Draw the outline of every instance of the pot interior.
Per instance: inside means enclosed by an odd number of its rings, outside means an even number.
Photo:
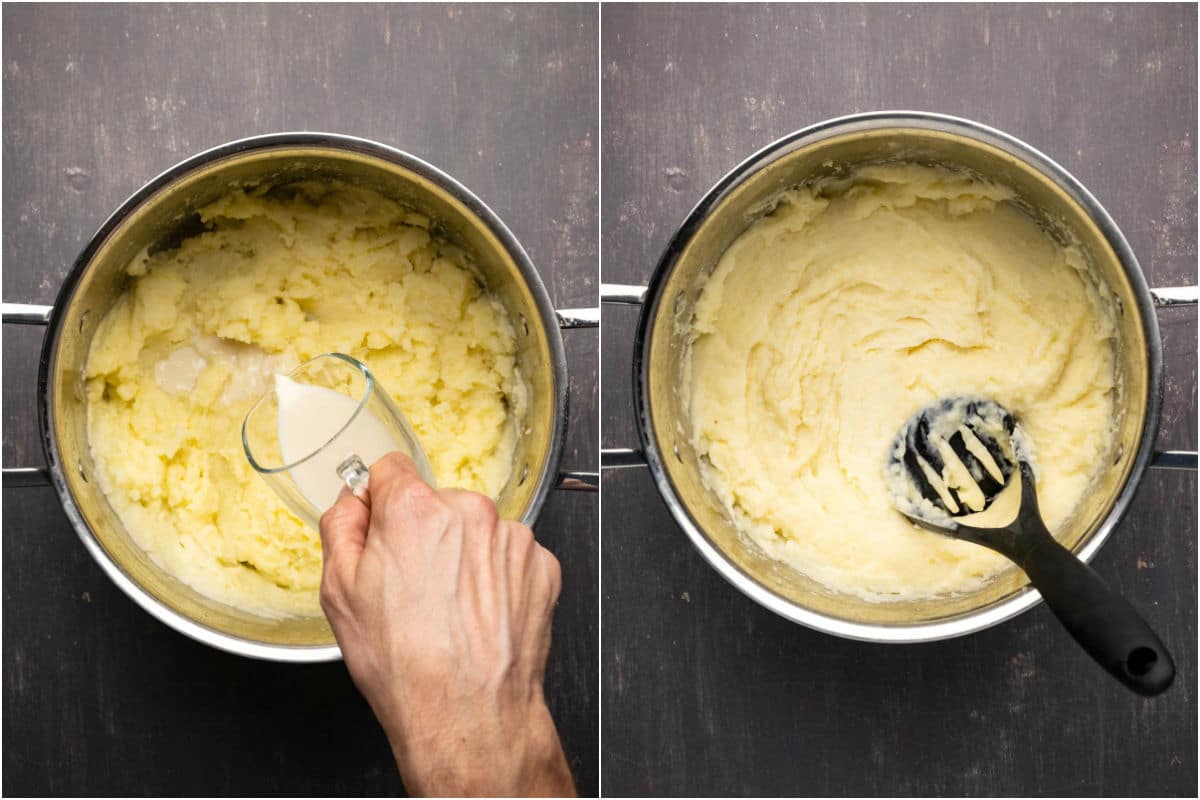
[[[490,225],[471,197],[419,162],[404,164],[402,154],[375,154],[370,147],[283,144],[245,148],[213,158],[201,157],[159,179],[125,205],[76,268],[78,280],[68,295],[58,298],[60,320],[48,341],[47,391],[52,465],[60,468],[69,494],[63,502],[83,536],[91,535],[118,568],[162,607],[222,635],[261,644],[330,649],[335,641],[324,617],[265,619],[205,597],[161,570],[132,540],[98,486],[87,435],[84,366],[97,325],[130,281],[124,270],[139,250],[172,248],[196,229],[196,211],[233,189],[249,185],[279,186],[298,181],[335,181],[371,189],[431,218],[431,230],[459,248],[510,313],[518,343],[518,368],[529,389],[512,475],[496,502],[501,517],[532,522],[555,478],[565,410],[565,387],[558,374],[563,358],[556,320],[539,280],[506,230]],[[237,651],[236,642],[217,642]]]
[[[766,555],[750,538],[738,532],[718,499],[705,486],[691,441],[691,427],[683,385],[688,333],[698,296],[725,249],[786,190],[816,179],[844,175],[859,165],[904,161],[970,171],[1014,188],[1021,207],[1058,241],[1078,241],[1118,311],[1120,340],[1117,346],[1119,421],[1113,463],[1064,529],[1061,540],[1084,558],[1090,558],[1116,520],[1109,518],[1116,499],[1130,477],[1148,419],[1151,383],[1146,330],[1129,273],[1141,276],[1136,263],[1124,264],[1099,226],[1069,192],[1033,166],[994,145],[958,133],[892,124],[886,127],[834,131],[798,139],[761,157],[745,177],[728,179],[695,212],[660,265],[655,294],[643,323],[641,381],[643,423],[662,470],[659,480],[679,520],[718,569],[756,599],[789,618],[843,635],[899,641],[938,637],[921,628],[969,617],[1009,601],[1028,590],[1025,575],[1012,566],[976,593],[882,604],[835,592]]]

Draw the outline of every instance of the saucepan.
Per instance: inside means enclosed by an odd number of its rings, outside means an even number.
[[[602,301],[642,305],[634,343],[633,388],[641,448],[602,452],[604,468],[645,465],[680,528],[715,570],[753,600],[787,619],[837,636],[879,642],[920,642],[964,635],[994,625],[1034,606],[1040,599],[1019,570],[1011,567],[977,592],[928,600],[881,603],[835,592],[771,558],[734,527],[718,499],[703,483],[681,386],[688,345],[688,329],[700,291],[725,250],[784,190],[865,164],[908,162],[966,170],[1015,189],[1020,207],[1052,236],[1079,241],[1093,268],[1116,296],[1119,313],[1117,446],[1100,482],[1059,536],[1083,561],[1092,559],[1126,513],[1147,466],[1196,469],[1196,452],[1154,453],[1162,400],[1162,350],[1155,310],[1164,305],[1196,303],[1196,287],[1150,290],[1128,242],[1100,203],[1067,171],[1023,141],[978,123],[937,114],[907,111],[860,114],[823,122],[788,135],[747,158],[710,189],[673,235],[647,287],[603,285]]]
[[[501,516],[533,525],[553,487],[596,490],[597,474],[559,471],[568,417],[568,377],[560,328],[596,327],[599,309],[555,310],[532,262],[511,232],[483,202],[446,173],[407,153],[364,139],[321,133],[281,133],[236,141],[196,155],[154,178],[117,209],[89,241],[64,282],[52,307],[4,305],[4,321],[46,325],[37,386],[39,428],[46,468],[4,469],[5,485],[52,484],[71,523],[96,561],[117,585],[153,616],[197,640],[237,654],[280,661],[303,662],[332,660],[341,656],[327,623],[321,616],[268,620],[204,597],[160,568],[133,541],[98,486],[87,435],[84,365],[97,326],[127,285],[126,266],[138,251],[168,246],[186,236],[196,220],[196,211],[235,187],[289,184],[298,181],[337,181],[374,190],[429,217],[435,231],[463,250],[511,316],[518,341],[517,367],[528,383],[529,396],[511,478],[496,501]]]

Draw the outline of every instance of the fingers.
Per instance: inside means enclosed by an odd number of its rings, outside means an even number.
[[[510,595],[520,587],[510,587],[505,571],[508,542],[504,523],[499,521],[494,502],[483,494],[459,489],[448,489],[438,491],[439,498],[458,522],[456,528],[460,533],[462,567],[461,580],[471,588],[465,594],[470,598],[472,617],[477,623],[490,629],[493,635],[501,634],[496,641],[505,640],[511,624],[509,613]]]
[[[345,490],[338,499],[321,517],[319,527],[323,551],[323,585],[332,579],[342,585],[350,585],[365,544],[371,511],[361,501]]]
[[[524,524],[510,521],[500,521],[499,526],[505,529],[511,542],[509,546],[510,554],[508,560],[511,578],[516,583],[530,586],[530,592],[540,600],[545,599],[551,606],[558,595],[559,583],[558,561],[550,553],[538,544],[531,529]]]
[[[536,626],[548,626],[561,589],[561,574],[558,561],[550,552],[538,544],[531,529],[520,523],[504,521],[498,524],[506,531],[508,544],[507,569],[510,581],[520,588],[514,598],[514,613],[529,620]]]

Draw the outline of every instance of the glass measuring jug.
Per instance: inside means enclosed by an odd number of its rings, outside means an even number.
[[[328,353],[310,359],[287,375],[276,375],[274,384],[247,413],[242,426],[243,449],[251,465],[301,519],[316,528],[323,512],[333,505],[344,485],[359,495],[365,490],[369,465],[388,452],[399,450],[412,458],[422,479],[434,486],[431,466],[406,418],[364,363],[342,353]]]

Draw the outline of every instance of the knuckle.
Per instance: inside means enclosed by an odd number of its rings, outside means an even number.
[[[414,506],[421,506],[433,503],[440,503],[440,499],[435,489],[422,482],[411,482],[400,488],[399,495],[404,503]]]
[[[385,454],[374,463],[372,467],[380,466],[390,470],[404,467],[411,463],[411,459],[406,455],[399,451],[392,451]]]
[[[327,616],[332,615],[337,615],[343,609],[344,598],[342,592],[337,587],[334,581],[327,578],[321,582],[319,593],[319,598],[320,606]]]
[[[392,451],[386,453],[377,460],[374,464],[381,465],[391,465],[397,463],[401,463],[398,457],[399,455],[398,451]]]
[[[494,501],[487,496],[477,493],[468,493],[461,498],[467,513],[474,520],[493,527],[499,516]]]
[[[400,522],[411,520],[419,523],[425,521],[442,503],[435,490],[422,483],[408,483],[389,493],[384,504],[385,512],[390,520]]]
[[[450,508],[434,489],[424,483],[407,485],[402,492],[402,501],[407,513],[417,525],[444,528],[449,524],[451,515]]]
[[[344,503],[339,501],[327,509],[320,518],[319,523],[320,532],[327,537],[329,533],[339,527],[350,517],[351,509]]]
[[[539,547],[541,557],[550,585],[550,592],[552,599],[556,599],[561,591],[562,581],[561,565],[558,559],[549,551],[544,548]]]

